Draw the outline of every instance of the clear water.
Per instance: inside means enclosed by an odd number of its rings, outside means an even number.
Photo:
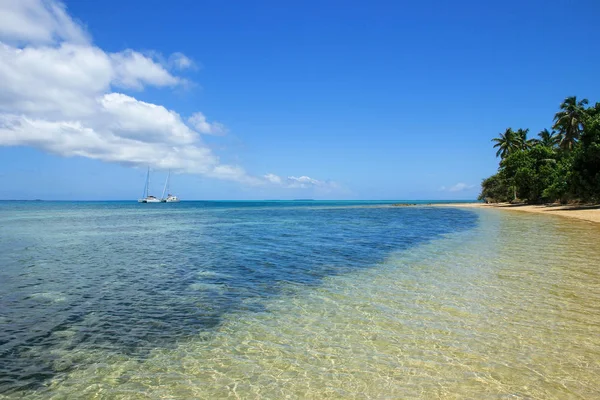
[[[477,398],[600,398],[600,230],[597,225],[555,217],[516,214],[502,211],[428,207],[390,207],[376,203],[320,202],[185,202],[180,204],[0,202],[0,397],[19,398]]]

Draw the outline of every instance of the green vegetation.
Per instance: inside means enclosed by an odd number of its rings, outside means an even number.
[[[600,103],[588,108],[588,99],[578,101],[576,96],[566,98],[555,115],[552,131],[545,129],[537,134],[537,138],[527,139],[528,129],[508,129],[492,140],[500,161],[498,173],[482,181],[482,189],[479,199],[491,202],[518,202],[522,201],[530,203],[555,202],[600,202]]]

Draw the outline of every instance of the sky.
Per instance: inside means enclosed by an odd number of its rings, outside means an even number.
[[[498,162],[490,140],[508,128],[529,128],[532,134],[549,127],[563,98],[573,95],[599,102],[597,22],[600,18],[600,2],[595,0],[567,1],[300,1],[110,1],[0,0],[0,199],[95,200],[134,200],[142,196],[148,166],[151,170],[151,193],[160,195],[168,170],[172,171],[171,188],[182,200],[249,199],[476,199],[481,180],[495,172]]]

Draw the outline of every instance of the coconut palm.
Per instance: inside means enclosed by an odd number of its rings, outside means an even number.
[[[527,139],[527,136],[529,129],[518,129],[515,133],[515,134],[517,138],[517,142],[518,150],[524,150],[529,148],[530,147]]]
[[[527,137],[528,129],[519,129],[514,132],[511,128],[507,128],[504,133],[500,133],[498,138],[491,139],[495,143],[493,147],[498,149],[496,156],[500,156],[502,160],[503,160],[510,155],[520,150],[528,149]],[[517,198],[516,186],[512,186],[515,201]]]
[[[491,139],[495,143],[493,147],[498,149],[496,154],[497,158],[499,156],[503,159],[516,151],[524,149],[527,147],[527,142],[526,137],[528,130],[518,129],[517,131],[513,131],[511,128],[507,128],[504,133],[500,133],[498,138]]]
[[[560,147],[564,149],[571,149],[578,139],[583,128],[582,123],[583,117],[585,113],[585,107],[588,103],[587,98],[577,102],[576,96],[570,96],[564,100],[560,107],[560,111],[556,113],[554,119],[555,123],[552,129],[557,129],[561,137]]]
[[[553,130],[550,132],[547,128],[538,133],[538,137],[541,139],[536,139],[538,143],[546,147],[554,148],[554,147],[558,146],[561,140],[561,136]]]

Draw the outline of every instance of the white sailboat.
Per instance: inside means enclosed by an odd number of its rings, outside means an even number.
[[[170,169],[166,180],[161,199],[161,202],[180,202],[179,198],[175,195],[170,194],[169,191]],[[167,197],[165,199],[165,193],[167,193]]]
[[[148,167],[147,177],[146,180],[144,190],[144,198],[140,199],[138,199],[138,203],[157,203],[161,202],[161,200],[152,195],[149,195],[149,189],[150,179],[149,181],[150,173],[150,168]]]

